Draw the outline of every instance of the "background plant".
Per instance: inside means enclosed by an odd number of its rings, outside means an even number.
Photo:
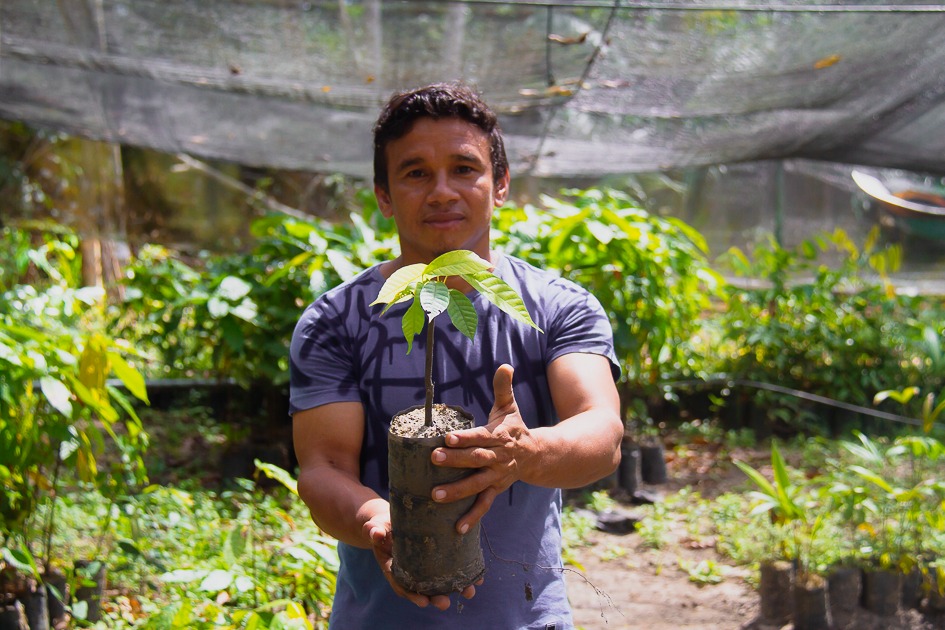
[[[126,392],[146,402],[144,380],[126,358],[136,353],[132,345],[110,335],[104,318],[105,292],[99,287],[77,287],[80,264],[74,235],[60,230],[6,228],[1,236],[10,247],[12,265],[3,274],[6,286],[0,297],[0,446],[0,480],[6,488],[0,499],[0,533],[4,544],[18,544],[30,549],[39,549],[41,526],[32,519],[37,505],[54,497],[61,472],[73,471],[79,480],[93,483],[105,491],[118,494],[146,479],[141,455],[148,442]],[[119,456],[104,459],[107,437]],[[124,392],[108,383],[109,376],[118,379],[126,388]],[[42,525],[47,539],[52,520]],[[45,564],[49,561],[48,543],[44,552]],[[30,284],[18,283],[29,278]]]
[[[779,245],[773,238],[755,248],[752,259],[733,248],[723,259],[738,276],[763,280],[762,287],[728,285],[725,310],[719,315],[724,360],[720,364],[721,371],[733,378],[779,385],[867,407],[876,393],[890,384],[911,385],[930,375],[932,363],[914,359],[925,353],[919,349],[928,326],[917,324],[914,301],[898,297],[890,285],[875,279],[897,266],[900,253],[897,247],[879,249],[876,230],[860,248],[839,230],[814,237],[789,250]],[[759,407],[768,409],[769,420],[790,427],[826,431],[825,423],[795,398],[759,390],[751,395]],[[822,262],[821,256],[828,253],[842,260],[833,266]]]
[[[68,554],[90,545],[101,547],[103,561],[109,566],[109,583],[122,587],[103,604],[103,624],[109,628],[324,628],[334,588],[338,560],[334,541],[321,533],[294,492],[294,480],[288,472],[260,462],[256,480],[242,479],[233,489],[222,492],[198,486],[150,486],[116,503],[93,489],[65,495],[59,510],[62,524],[53,542]],[[105,530],[100,527],[110,512],[111,525]]]
[[[705,375],[704,347],[699,336],[701,317],[724,282],[708,262],[706,242],[698,232],[679,219],[655,216],[638,207],[626,193],[610,189],[571,190],[556,197],[542,196],[540,207],[503,208],[497,215],[493,239],[497,246],[542,268],[557,270],[560,274],[586,288],[600,300],[613,325],[615,349],[622,368],[622,398],[625,403],[635,397],[661,395],[660,380]]]

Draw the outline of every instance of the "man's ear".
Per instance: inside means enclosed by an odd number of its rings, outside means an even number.
[[[392,217],[393,211],[389,190],[378,184],[374,184],[374,191],[378,204],[378,206],[383,216],[388,219]]]
[[[509,195],[510,179],[510,175],[508,169],[495,185],[494,196],[494,203],[495,207],[500,207],[505,203]]]

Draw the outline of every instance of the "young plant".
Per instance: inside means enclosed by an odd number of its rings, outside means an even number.
[[[759,472],[744,462],[733,460],[734,464],[753,481],[757,488],[752,494],[757,501],[756,507],[751,511],[751,515],[770,512],[773,524],[790,526],[793,550],[782,549],[783,556],[792,556],[798,564],[799,571],[805,576],[812,572],[813,564],[810,555],[814,540],[823,523],[823,514],[814,515],[813,510],[816,506],[803,497],[804,487],[791,483],[786,463],[775,442],[772,442],[771,464],[773,472],[774,482],[770,482]],[[808,552],[803,554],[803,542],[806,538],[808,545]]]
[[[432,415],[434,387],[432,376],[434,334],[433,319],[445,311],[454,326],[472,341],[475,336],[479,317],[470,299],[462,292],[447,286],[446,281],[452,277],[459,277],[501,310],[521,322],[542,331],[531,318],[521,297],[504,281],[492,273],[492,265],[469,250],[455,250],[441,255],[428,264],[418,263],[400,268],[389,277],[371,305],[386,304],[382,315],[395,303],[413,300],[402,318],[402,329],[408,345],[407,354],[411,351],[414,337],[421,332],[426,323],[425,388],[425,426],[433,426]]]

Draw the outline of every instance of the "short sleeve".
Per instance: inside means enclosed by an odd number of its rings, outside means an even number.
[[[359,401],[358,377],[351,337],[347,330],[345,318],[325,295],[304,311],[294,331],[290,347],[290,414],[329,403]]]
[[[576,352],[598,354],[607,358],[611,365],[611,371],[615,381],[619,379],[620,369],[614,350],[612,328],[608,317],[598,299],[584,289],[569,281],[558,278],[553,283],[555,287],[554,298],[548,306],[553,315],[549,320],[548,343],[548,362],[566,354]]]

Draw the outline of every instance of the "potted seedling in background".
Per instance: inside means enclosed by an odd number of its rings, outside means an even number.
[[[491,272],[492,265],[469,250],[455,250],[438,257],[428,264],[412,264],[395,271],[385,283],[372,305],[385,304],[384,313],[396,302],[412,301],[402,318],[402,328],[410,354],[414,337],[426,328],[424,384],[426,401],[423,406],[401,411],[393,417],[388,437],[391,518],[393,539],[393,576],[407,590],[428,595],[443,594],[461,590],[476,581],[485,572],[478,524],[463,535],[456,533],[455,523],[473,504],[475,497],[446,504],[434,503],[430,497],[434,486],[456,481],[474,471],[434,466],[431,459],[433,449],[444,446],[447,432],[473,427],[476,419],[463,408],[434,403],[433,363],[435,318],[445,312],[456,329],[473,341],[478,325],[478,315],[470,299],[460,291],[446,286],[448,278],[458,277],[514,319],[540,330],[530,317],[520,296],[505,282]]]
[[[794,563],[783,560],[761,563],[761,594],[762,618],[781,624],[791,617],[797,630],[825,630],[831,626],[827,602],[827,581],[814,570],[812,555],[813,543],[823,522],[823,513],[813,515],[814,504],[803,496],[804,488],[791,483],[786,464],[776,443],[772,442],[771,463],[774,481],[770,482],[758,471],[741,461],[733,461],[755,484],[758,489],[751,494],[759,501],[752,514],[769,512],[775,526],[786,526],[790,529],[789,540],[781,540],[781,559],[790,558]]]

